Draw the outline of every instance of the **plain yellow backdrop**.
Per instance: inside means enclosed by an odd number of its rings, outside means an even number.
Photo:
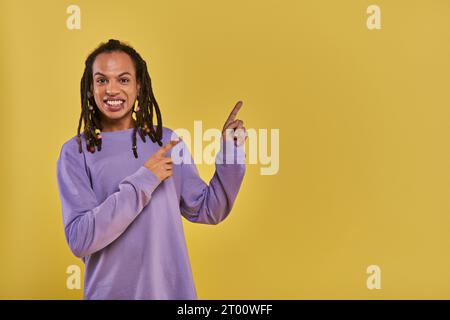
[[[245,102],[239,116],[248,128],[280,129],[280,170],[275,176],[260,175],[260,165],[250,165],[234,208],[229,217],[216,227],[183,222],[199,299],[259,298],[284,299],[383,299],[450,298],[450,2],[446,0],[347,1],[319,0],[130,1],[10,1],[0,0],[1,175],[0,195],[0,299],[81,299],[83,290],[68,290],[66,269],[70,264],[84,266],[70,251],[65,240],[56,181],[56,162],[62,144],[76,133],[80,109],[79,84],[87,54],[101,42],[113,38],[126,41],[135,47],[147,61],[155,95],[161,108],[165,127],[192,129],[194,120],[202,120],[204,128],[221,128],[235,102],[241,99]],[[367,8],[372,3],[380,5],[382,29],[369,31],[366,26]],[[70,30],[66,28],[67,6],[77,4],[81,10],[81,30]],[[368,290],[366,268],[373,263],[381,267],[381,290]],[[212,176],[214,166],[199,165],[200,173],[207,182]]]

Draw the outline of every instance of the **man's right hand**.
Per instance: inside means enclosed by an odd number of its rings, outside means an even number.
[[[154,174],[162,181],[172,176],[173,162],[171,158],[163,156],[174,147],[178,143],[182,140],[180,139],[178,140],[173,140],[163,146],[148,159],[143,165],[150,170]]]

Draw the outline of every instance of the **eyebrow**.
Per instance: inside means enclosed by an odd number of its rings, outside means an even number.
[[[131,73],[127,72],[124,72],[118,75],[118,77],[120,77],[127,74],[131,76]],[[105,75],[99,72],[97,72],[94,74],[94,78],[96,75],[104,76],[106,77]]]

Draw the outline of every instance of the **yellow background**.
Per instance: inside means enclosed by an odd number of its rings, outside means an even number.
[[[245,103],[239,115],[248,128],[276,128],[280,130],[280,171],[274,176],[260,176],[260,165],[250,165],[233,211],[225,221],[216,226],[192,224],[183,219],[199,299],[237,298],[310,299],[381,299],[450,298],[450,2],[446,0],[365,1],[361,0],[223,1],[192,0],[188,1],[8,1],[0,0],[1,172],[0,197],[0,298],[49,299],[81,299],[83,290],[67,290],[66,285],[66,267],[71,264],[84,265],[70,251],[65,241],[56,182],[56,161],[62,144],[76,133],[80,109],[79,84],[86,56],[101,42],[113,38],[130,42],[147,61],[155,95],[161,108],[165,127],[193,129],[193,120],[203,120],[203,128],[221,127],[235,102],[241,98]],[[366,8],[374,3],[381,7],[382,30],[368,31]],[[381,290],[367,290],[366,267],[373,264],[381,266]],[[81,30],[68,30],[66,9],[71,3],[81,7]],[[200,165],[203,180],[209,181],[215,167]]]

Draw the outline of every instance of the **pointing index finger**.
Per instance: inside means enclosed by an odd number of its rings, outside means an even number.
[[[241,108],[243,103],[242,101],[238,101],[237,103],[230,114],[226,122],[226,124],[228,124],[233,121],[234,121],[236,116],[238,112]]]
[[[160,148],[157,152],[158,155],[161,156],[162,156],[169,151],[177,144],[182,140],[180,139],[176,140],[172,140]]]

